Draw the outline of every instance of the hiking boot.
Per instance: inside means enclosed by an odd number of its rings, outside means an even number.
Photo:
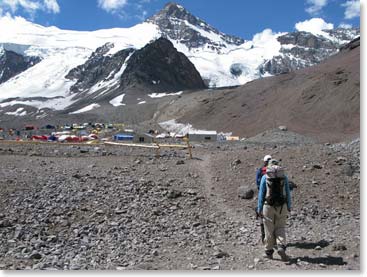
[[[286,253],[284,248],[279,248],[277,252],[281,258],[281,260],[287,262],[285,261],[289,261],[289,257]]]
[[[272,260],[273,258],[273,254],[268,254],[264,253],[262,257],[265,259],[269,259]]]
[[[265,259],[273,259],[273,252],[275,251],[265,251],[265,252],[262,257]]]

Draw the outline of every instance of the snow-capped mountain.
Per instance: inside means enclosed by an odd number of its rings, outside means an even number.
[[[162,37],[169,39],[175,48],[189,59],[209,87],[218,87],[240,85],[252,80],[316,64],[338,51],[340,46],[359,36],[359,30],[349,29],[327,30],[317,34],[301,32],[275,34],[269,29],[255,35],[251,41],[222,33],[199,18],[191,14],[183,7],[174,3],[168,3],[161,11],[144,22],[130,28],[118,28],[99,30],[91,32],[64,30],[54,27],[45,27],[30,22],[20,17],[3,16],[0,20],[0,44],[8,46],[7,51],[12,51],[28,59],[38,56],[38,63],[34,62],[25,70],[20,71],[0,85],[0,112],[24,105],[35,107],[39,110],[47,108],[62,110],[75,103],[83,97],[102,99],[112,104],[117,96],[122,100],[126,87],[126,76],[132,72],[126,69],[131,67],[130,62],[134,54],[148,44]],[[156,85],[162,81],[158,75],[145,74],[144,81]],[[145,87],[145,94],[160,92],[153,89],[159,86]],[[175,91],[174,87],[166,85],[167,93]],[[177,87],[176,92],[183,88]]]

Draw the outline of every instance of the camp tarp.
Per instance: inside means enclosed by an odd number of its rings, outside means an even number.
[[[125,134],[116,134],[118,135],[114,135],[114,140],[121,141],[131,141],[135,138],[134,137],[133,135]]]

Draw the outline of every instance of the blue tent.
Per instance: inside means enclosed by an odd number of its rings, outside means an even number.
[[[125,134],[118,134],[114,135],[114,140],[121,141],[132,141],[134,137],[133,135]]]

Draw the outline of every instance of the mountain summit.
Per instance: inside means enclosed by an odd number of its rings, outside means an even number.
[[[182,6],[174,2],[170,2],[165,5],[163,9],[148,19],[146,21],[157,25],[164,36],[170,39],[186,45],[189,49],[202,47],[206,47],[220,52],[221,48],[227,48],[226,44],[233,45],[240,45],[244,43],[243,39],[238,37],[224,34],[208,24],[201,19],[193,15]],[[211,39],[208,37],[213,37],[213,35],[218,38]]]

